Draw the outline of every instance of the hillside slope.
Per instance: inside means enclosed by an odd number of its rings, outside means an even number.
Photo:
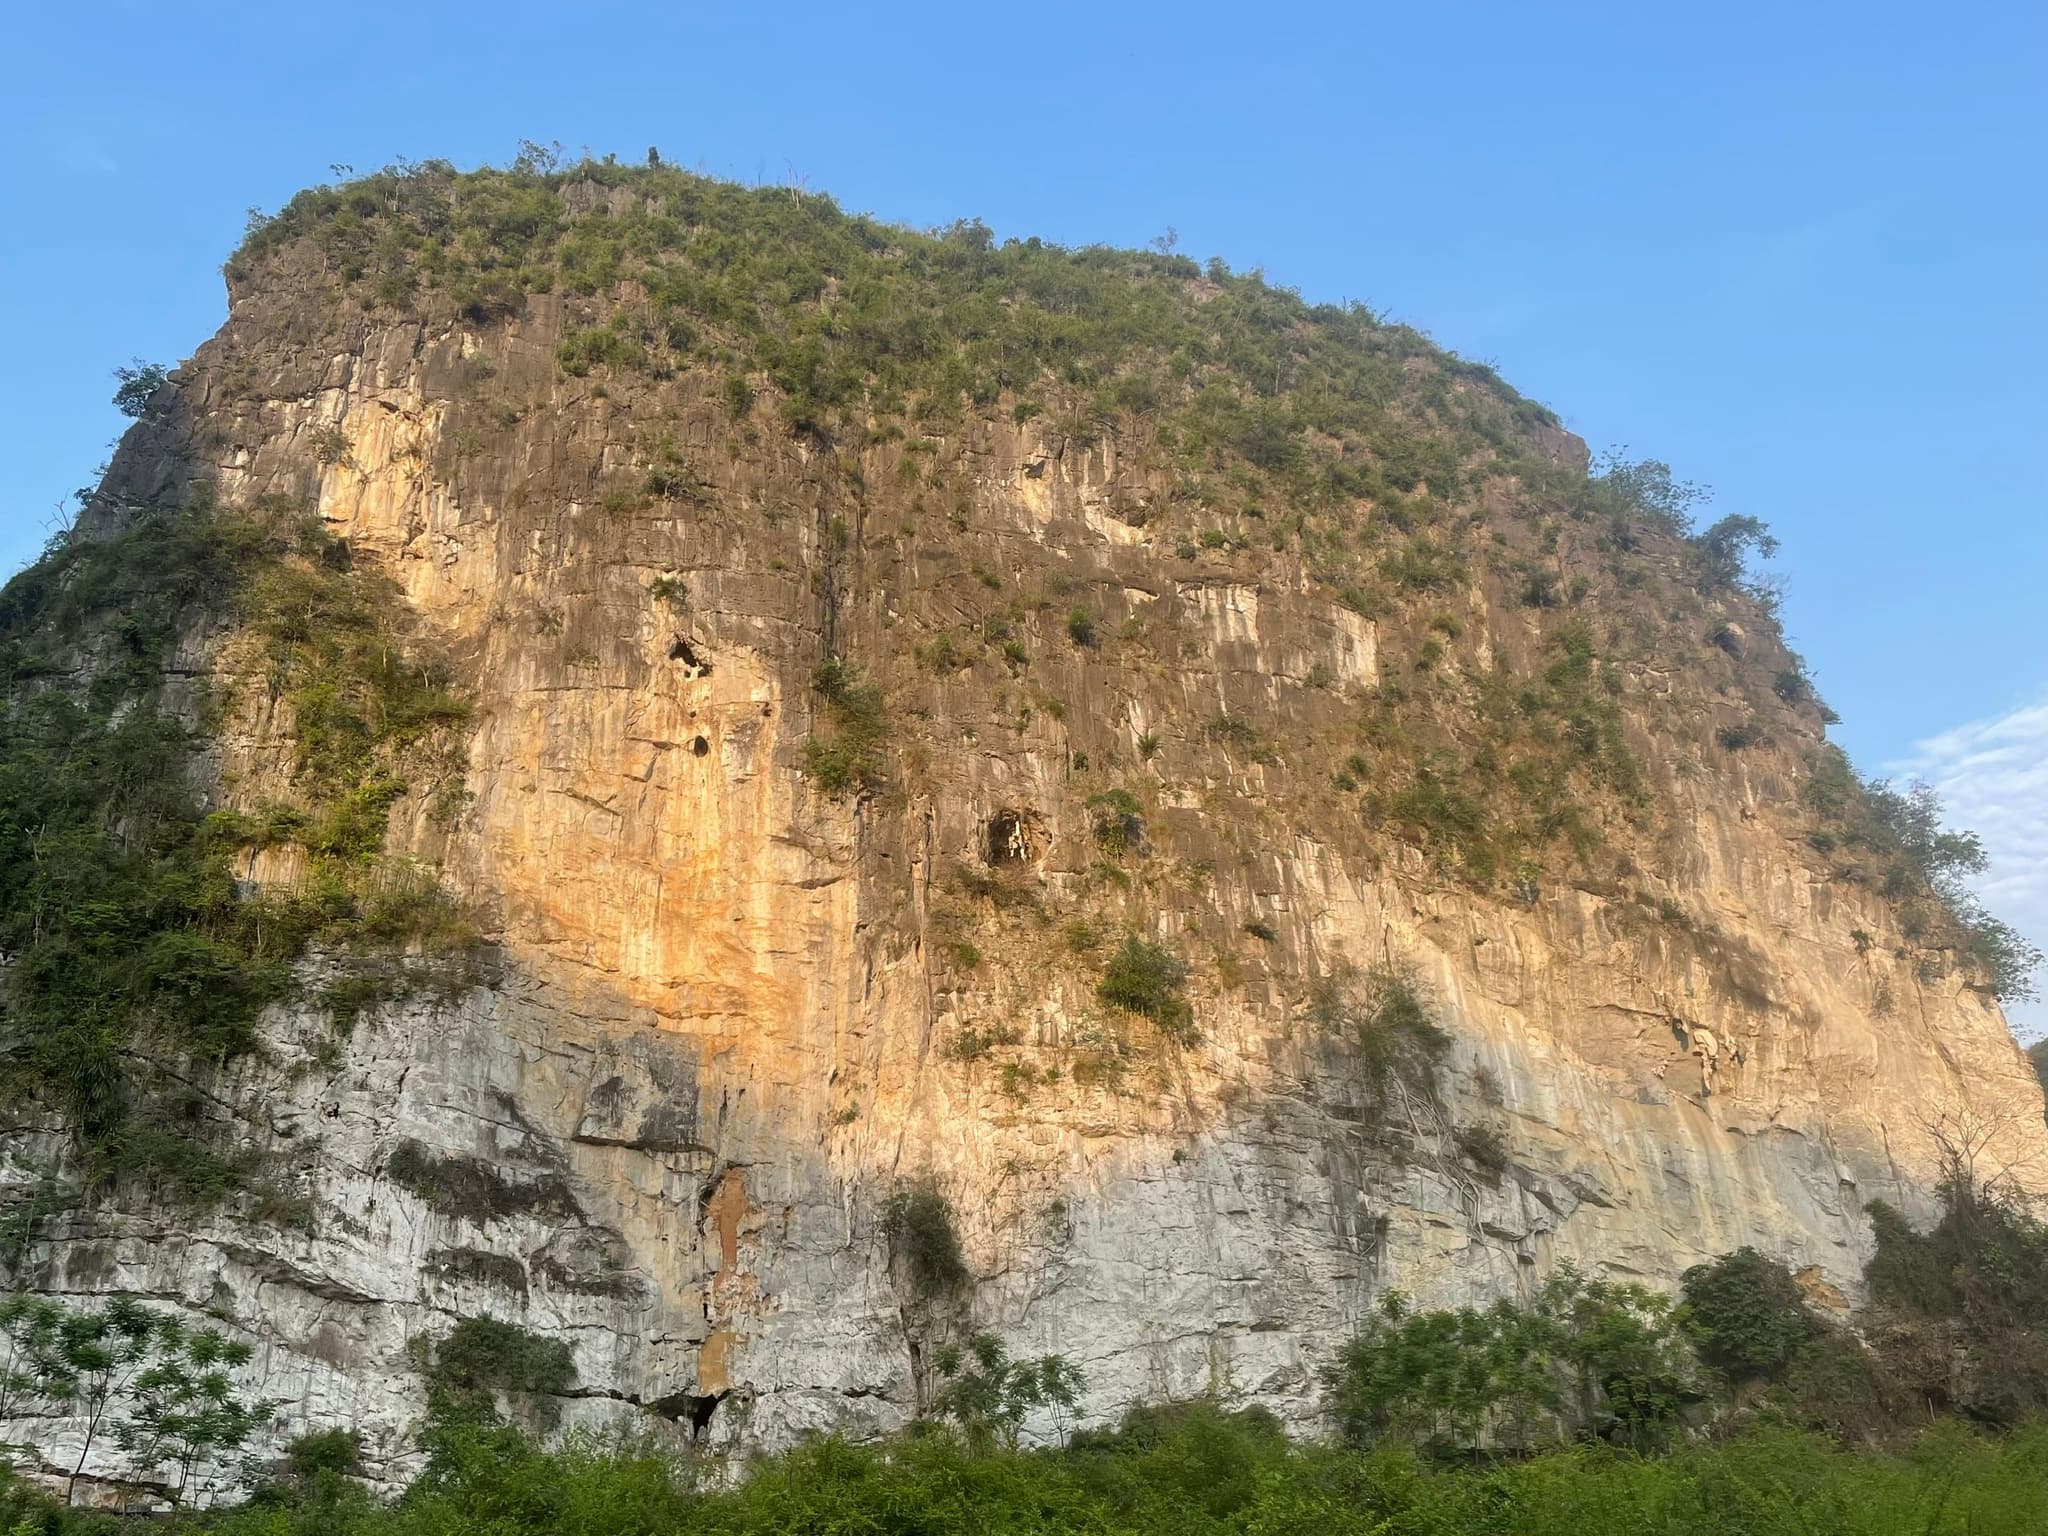
[[[487,1314],[572,1342],[586,1416],[645,1404],[722,1445],[780,1445],[808,1427],[886,1430],[916,1411],[938,1350],[977,1326],[1083,1369],[1088,1413],[1216,1389],[1311,1414],[1316,1360],[1387,1286],[1442,1304],[1520,1293],[1559,1263],[1656,1280],[1747,1242],[1805,1271],[1816,1296],[1858,1292],[1871,1198],[1925,1214],[1945,1137],[2034,1186],[2048,1181],[2041,1089],[1996,1008],[2004,933],[1938,894],[1959,847],[1850,775],[1742,557],[1761,532],[1737,516],[1692,534],[1688,491],[1655,466],[1602,467],[1545,411],[1411,331],[1180,258],[899,231],[803,198],[642,168],[528,165],[461,176],[429,164],[303,195],[234,256],[228,323],[151,397],[72,538],[8,589],[10,910],[10,1073],[16,1266],[39,1289],[174,1297],[256,1340],[266,1391],[311,1423],[360,1422],[391,1452],[419,1401],[408,1337]],[[75,830],[76,874],[52,876],[31,831]]]

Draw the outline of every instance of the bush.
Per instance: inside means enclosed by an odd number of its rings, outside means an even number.
[[[1877,1201],[1868,1207],[1878,1247],[1865,1273],[1874,1300],[1897,1325],[1878,1350],[1888,1369],[1912,1386],[1912,1396],[1992,1423],[2009,1424],[2048,1409],[2048,1228],[2012,1189],[2000,1183],[1980,1184],[1967,1157],[1948,1147],[1943,1214],[1929,1233],[1917,1233],[1897,1212]]]
[[[1111,789],[1090,797],[1084,804],[1090,813],[1090,831],[1098,846],[1111,855],[1120,855],[1140,846],[1144,837],[1144,824],[1139,801],[1125,789]]]
[[[119,385],[113,397],[113,403],[122,414],[131,418],[140,418],[145,414],[149,399],[167,382],[168,370],[165,365],[135,359],[131,366],[118,367],[113,371]]]
[[[1075,645],[1085,648],[1092,648],[1097,642],[1097,634],[1093,616],[1086,608],[1076,607],[1069,611],[1065,622],[1066,632]]]
[[[1389,1292],[1323,1373],[1327,1409],[1345,1443],[1361,1448],[1390,1443],[1415,1446],[1445,1457],[1485,1448],[1526,1452],[1591,1433],[1645,1450],[1670,1443],[1684,1407],[1701,1396],[1689,1350],[1666,1297],[1643,1286],[1585,1280],[1566,1267],[1547,1280],[1526,1308],[1504,1301],[1484,1310],[1412,1311],[1399,1292]]]
[[[1788,1269],[1748,1246],[1686,1271],[1681,1280],[1687,1311],[1686,1326],[1703,1360],[1736,1382],[1781,1380],[1795,1358],[1821,1331],[1817,1322],[1808,1311],[1798,1284]]]
[[[1437,1022],[1412,972],[1391,963],[1364,970],[1342,963],[1313,984],[1308,1005],[1309,1018],[1325,1035],[1339,1039],[1353,1051],[1366,1093],[1383,1110],[1395,1085],[1432,1103],[1440,1100],[1439,1074],[1452,1040]]]
[[[422,1375],[428,1388],[430,1412],[445,1420],[471,1422],[494,1417],[500,1393],[515,1400],[548,1426],[559,1420],[559,1405],[555,1401],[577,1383],[573,1352],[567,1341],[547,1337],[496,1319],[471,1317],[460,1320],[447,1335],[426,1347]]]
[[[886,784],[883,742],[888,728],[881,689],[864,679],[857,669],[837,658],[823,663],[813,675],[813,689],[823,697],[833,730],[810,736],[804,744],[803,770],[823,791],[834,796],[875,792]]]
[[[1504,1134],[1497,1126],[1486,1122],[1459,1126],[1454,1134],[1453,1142],[1459,1157],[1466,1165],[1496,1185],[1510,1166],[1512,1160]]]
[[[883,1209],[882,1230],[890,1245],[892,1256],[907,1267],[916,1295],[933,1297],[957,1290],[971,1279],[958,1237],[952,1203],[929,1179],[909,1183],[895,1191]]]
[[[1096,988],[1096,996],[1103,1004],[1150,1019],[1168,1036],[1186,1043],[1193,1039],[1193,1012],[1185,997],[1186,968],[1179,958],[1158,944],[1131,934],[1108,962]]]

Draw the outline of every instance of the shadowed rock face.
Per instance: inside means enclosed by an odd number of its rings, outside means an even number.
[[[1082,448],[993,409],[936,439],[836,446],[733,415],[711,375],[563,377],[556,347],[596,302],[540,294],[509,320],[381,318],[352,305],[308,250],[276,257],[120,450],[100,511],[210,483],[224,505],[287,497],[397,582],[419,624],[455,658],[476,705],[459,817],[401,798],[388,837],[479,914],[500,960],[488,985],[366,1009],[337,1053],[317,1009],[279,1010],[269,1059],[223,1086],[314,1203],[307,1228],[111,1203],[49,1224],[27,1260],[34,1284],[59,1293],[134,1291],[223,1314],[258,1344],[261,1390],[308,1424],[357,1423],[390,1455],[420,1406],[405,1340],[486,1313],[571,1341],[591,1418],[641,1404],[715,1446],[779,1446],[806,1429],[885,1432],[916,1411],[932,1347],[975,1326],[1082,1368],[1086,1415],[1218,1389],[1309,1420],[1318,1362],[1381,1288],[1448,1305],[1518,1294],[1559,1263],[1668,1284],[1688,1265],[1747,1242],[1853,1298],[1869,1248],[1865,1201],[1926,1210],[1943,1118],[1982,1130],[1986,1156],[2038,1186],[2048,1174],[2040,1087],[1993,1004],[1928,967],[1875,890],[1834,880],[1805,840],[1797,787],[1818,719],[1777,704],[1765,747],[1721,752],[1713,732],[1784,655],[1746,607],[1743,656],[1710,644],[1711,602],[1671,640],[1676,546],[1647,542],[1648,584],[1585,599],[1615,653],[1621,715],[1648,789],[1643,808],[1594,807],[1599,847],[1480,887],[1359,814],[1358,721],[1380,695],[1540,671],[1557,618],[1484,558],[1493,526],[1530,542],[1509,492],[1455,534],[1475,555],[1459,583],[1369,620],[1339,603],[1298,550],[1179,545],[1171,467],[1139,418]],[[1311,999],[1343,966],[1407,968],[1449,1039],[1438,1088],[1374,1085],[1364,1048]],[[883,787],[834,798],[804,775],[805,742],[835,727],[812,673],[837,655],[881,689]],[[254,806],[275,788],[293,723],[264,708],[218,629],[197,648],[231,699],[212,772],[222,802]],[[952,1201],[973,1282],[954,1297],[920,1297],[882,1232],[883,1203],[909,1177],[932,1177]],[[1097,997],[1105,960],[1128,931],[1161,941],[1186,967],[1192,1031],[1166,1031]],[[1137,803],[1135,836],[1119,851],[1097,832],[1102,794],[1120,787]],[[1584,447],[1551,431],[1545,451],[1582,470]],[[15,1146],[20,1175],[54,1154],[33,1137]],[[1417,651],[1432,634],[1452,642],[1426,678]],[[251,874],[290,877],[276,849]]]

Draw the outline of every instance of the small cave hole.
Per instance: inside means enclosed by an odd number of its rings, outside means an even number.
[[[708,661],[703,660],[685,637],[678,635],[674,639],[668,654],[670,660],[681,662],[693,677],[702,677],[710,675],[712,669]]]
[[[990,818],[985,829],[984,861],[992,867],[1026,862],[1030,855],[1029,838],[1023,818],[1016,811],[1002,810]]]
[[[706,736],[699,735],[690,740],[689,749],[692,754],[700,758],[708,755],[711,747]]]

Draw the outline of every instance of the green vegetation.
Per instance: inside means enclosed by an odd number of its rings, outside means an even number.
[[[1103,1004],[1149,1019],[1168,1037],[1187,1044],[1194,1039],[1193,1011],[1185,996],[1186,965],[1167,948],[1134,934],[1127,936],[1122,946],[1109,959],[1096,986],[1096,996]]]
[[[192,1072],[251,1052],[258,1016],[296,988],[288,965],[309,943],[461,945],[468,932],[428,878],[381,857],[385,813],[398,796],[419,782],[457,785],[451,730],[466,717],[442,670],[389,632],[389,585],[351,568],[343,548],[284,508],[222,514],[202,503],[180,511],[141,511],[111,535],[63,538],[0,593],[0,946],[14,958],[0,990],[10,1040],[0,1060],[0,1095],[57,1111],[76,1143],[87,1188],[125,1177],[145,1180],[164,1198],[210,1201],[261,1182],[249,1161],[218,1150],[233,1130]],[[171,649],[209,614],[240,617],[252,668],[296,726],[292,799],[249,817],[206,812],[196,766],[202,735],[160,692]],[[234,854],[282,842],[305,850],[307,877],[290,890],[250,896],[236,882]]]
[[[1896,1402],[1929,1405],[1988,1423],[2010,1426],[2048,1411],[2048,1227],[2009,1185],[1977,1180],[1966,1156],[1952,1155],[1943,1191],[1946,1208],[1931,1232],[1917,1233],[1898,1213],[1878,1202],[1869,1207],[1878,1249],[1866,1273],[1875,1304],[1885,1323],[1874,1350],[1889,1398]]]
[[[960,1244],[952,1203],[934,1182],[927,1179],[908,1182],[893,1194],[883,1209],[882,1228],[894,1258],[904,1266],[917,1296],[929,1298],[955,1292],[971,1278]]]
[[[531,146],[509,169],[461,173],[434,161],[300,193],[274,218],[257,222],[227,268],[236,283],[288,244],[308,241],[367,306],[435,306],[478,322],[517,311],[533,291],[610,297],[630,280],[646,298],[564,344],[563,367],[660,368],[731,353],[744,361],[727,376],[738,416],[751,408],[751,375],[771,382],[787,430],[821,436],[865,432],[871,416],[904,413],[930,421],[1009,398],[1013,420],[1045,419],[1056,438],[1084,444],[1120,415],[1161,417],[1183,448],[1220,469],[1235,461],[1322,504],[1374,494],[1449,493],[1460,479],[1460,455],[1446,445],[1413,441],[1418,425],[1456,422],[1482,444],[1555,419],[1480,367],[1442,355],[1414,330],[1380,323],[1364,306],[1311,305],[1263,280],[1175,255],[997,240],[977,221],[926,234],[842,213],[828,197],[711,181],[664,165],[630,166],[587,160],[567,166]],[[1411,399],[1419,421],[1400,431],[1385,412],[1392,399]],[[620,211],[579,191],[594,184],[626,194]]]
[[[1582,861],[1596,848],[1601,834],[1588,809],[1606,803],[1632,814],[1646,802],[1640,766],[1624,735],[1619,673],[1599,660],[1591,626],[1567,621],[1554,628],[1547,641],[1548,660],[1538,674],[1519,678],[1502,666],[1477,681],[1474,711],[1462,721],[1449,722],[1396,689],[1382,689],[1374,698],[1360,736],[1370,751],[1345,771],[1354,784],[1371,784],[1361,803],[1366,819],[1427,851],[1438,864],[1485,888],[1511,876],[1519,884],[1549,849],[1560,842]]]
[[[1901,791],[1886,780],[1861,780],[1840,750],[1829,746],[1817,753],[1802,788],[1803,799],[1818,821],[1808,838],[1820,853],[1842,856],[1838,877],[1875,881],[1883,894],[1901,904],[1903,928],[1912,937],[1939,924],[1949,930],[1982,991],[2010,1002],[2036,996],[2035,972],[2042,959],[2040,950],[1986,910],[1965,884],[1966,877],[1983,871],[1988,860],[1976,834],[1944,829],[1939,795],[1929,786],[1916,783]]]
[[[1639,1285],[1556,1271],[1521,1304],[1424,1312],[1387,1293],[1322,1369],[1329,1440],[1291,1440],[1263,1410],[1228,1411],[1216,1398],[1132,1409],[1117,1427],[1070,1430],[1083,1379],[1061,1355],[1014,1360],[999,1339],[979,1331],[933,1349],[925,1405],[910,1433],[866,1447],[824,1437],[749,1465],[740,1481],[652,1436],[539,1435],[576,1379],[567,1345],[500,1322],[466,1318],[438,1341],[414,1345],[427,1389],[423,1474],[393,1500],[375,1499],[356,1482],[361,1447],[346,1431],[299,1436],[242,1508],[185,1516],[176,1528],[238,1536],[419,1536],[818,1531],[1243,1533],[1351,1531],[1389,1536],[1585,1536],[1625,1531],[1773,1536],[2037,1536],[2048,1472],[2040,1329],[2048,1237],[2001,1193],[1975,1187],[1966,1146],[1953,1156],[1947,1215],[1926,1235],[1874,1207],[1880,1250],[1868,1273],[1876,1302],[1854,1334],[1812,1313],[1785,1268],[1745,1248],[1687,1273],[1682,1301]],[[220,1465],[271,1405],[244,1403],[231,1383],[245,1353],[121,1299],[92,1314],[20,1297],[1,1304],[0,1409],[78,1401],[132,1456],[136,1472]],[[967,1277],[945,1198],[925,1182],[901,1187],[884,1217],[892,1248],[926,1300],[950,1298]],[[0,1473],[0,1517],[49,1536],[111,1536],[119,1523],[61,1509]],[[163,1404],[195,1405],[176,1430]],[[1932,1409],[2002,1427],[1989,1434]],[[1047,1446],[1020,1450],[1027,1428]]]
[[[1808,1311],[1796,1280],[1783,1266],[1746,1246],[1711,1263],[1688,1269],[1682,1278],[1690,1331],[1702,1359],[1736,1383],[1782,1380],[1797,1357],[1821,1334],[1819,1323]]]
[[[138,358],[130,366],[118,367],[113,372],[119,384],[112,402],[123,415],[138,419],[146,413],[149,399],[167,380],[168,370],[164,364],[146,362]]]
[[[832,729],[811,735],[805,742],[803,764],[804,772],[827,794],[874,793],[887,782],[883,744],[888,726],[880,687],[864,679],[857,669],[836,658],[823,663],[813,675],[813,689],[823,698]]]
[[[935,1367],[944,1384],[932,1399],[932,1418],[956,1424],[969,1447],[984,1450],[997,1443],[1014,1451],[1026,1416],[1039,1408],[1074,1413],[1083,1381],[1080,1373],[1061,1356],[1047,1355],[1031,1360],[1012,1360],[1000,1339],[980,1332],[969,1339],[965,1349],[951,1345],[940,1352]]]
[[[1681,1411],[1706,1395],[1668,1297],[1638,1285],[1586,1280],[1567,1268],[1549,1278],[1527,1307],[1504,1301],[1484,1310],[1414,1312],[1398,1293],[1389,1293],[1324,1373],[1330,1411],[1341,1436],[1354,1447],[1407,1444],[1449,1457],[1479,1445],[1519,1454],[1591,1436],[1646,1451],[1670,1445],[1679,1432]]]
[[[241,1396],[232,1375],[251,1359],[251,1348],[211,1328],[193,1331],[175,1317],[125,1297],[113,1297],[97,1308],[72,1308],[46,1298],[12,1295],[0,1300],[0,1333],[4,1333],[5,1366],[0,1368],[0,1408],[13,1415],[64,1413],[84,1426],[67,1481],[67,1501],[96,1446],[110,1440],[120,1448],[130,1476],[153,1479],[166,1465],[175,1469],[175,1481],[164,1485],[173,1502],[183,1504],[196,1473],[235,1454],[265,1422],[277,1405]]]
[[[1440,1101],[1440,1073],[1452,1041],[1436,1020],[1412,972],[1391,962],[1363,970],[1347,963],[1336,966],[1314,984],[1308,1002],[1308,1018],[1326,1038],[1341,1042],[1355,1057],[1363,1088],[1374,1105],[1384,1113],[1396,1095],[1434,1105]]]
[[[1114,857],[1138,848],[1143,842],[1145,829],[1140,804],[1130,792],[1117,787],[1089,797],[1084,804],[1089,813],[1091,834],[1099,847]]]
[[[463,1318],[439,1341],[418,1341],[416,1348],[428,1393],[430,1418],[441,1428],[453,1423],[481,1423],[495,1420],[500,1396],[512,1400],[543,1425],[552,1426],[558,1419],[557,1399],[575,1385],[576,1374],[569,1344],[541,1336],[518,1326],[487,1318]]]
[[[1059,1450],[1018,1450],[942,1431],[864,1447],[825,1437],[751,1465],[743,1481],[728,1487],[653,1443],[573,1434],[553,1449],[515,1430],[477,1425],[439,1435],[420,1478],[388,1503],[351,1480],[352,1442],[304,1437],[243,1508],[188,1517],[180,1527],[225,1536],[613,1536],[758,1536],[842,1532],[1047,1536],[1062,1532],[1168,1536],[1389,1536],[1732,1536],[2038,1536],[2048,1465],[2048,1429],[1995,1439],[1949,1428],[1894,1456],[1851,1452],[1823,1437],[1765,1425],[1730,1440],[1649,1459],[1599,1443],[1475,1467],[1436,1465],[1405,1448],[1359,1451],[1291,1442],[1269,1415],[1200,1403],[1135,1411],[1115,1430],[1085,1432]],[[10,1473],[0,1480],[0,1519],[43,1536],[110,1536],[109,1517],[55,1508]]]

